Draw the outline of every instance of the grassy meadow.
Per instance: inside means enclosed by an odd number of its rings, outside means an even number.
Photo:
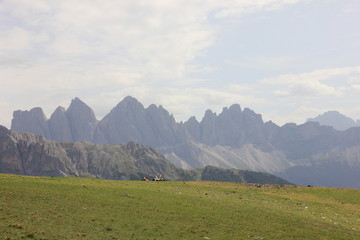
[[[166,182],[120,181],[78,178],[50,178],[21,176],[0,174],[0,239],[129,239],[247,239],[251,240],[274,239],[314,240],[327,239],[341,240],[360,239],[360,190],[293,186],[266,185],[214,182]]]

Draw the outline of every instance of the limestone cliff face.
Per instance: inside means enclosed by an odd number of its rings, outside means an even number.
[[[311,122],[299,125],[290,123],[280,127],[271,122],[264,123],[260,114],[246,108],[243,111],[238,103],[223,109],[219,115],[208,109],[200,122],[193,117],[183,123],[177,123],[172,115],[161,106],[150,105],[147,109],[133,97],[126,97],[101,120],[96,120],[94,113],[87,105],[77,98],[73,100],[67,110],[59,107],[48,121],[40,108],[35,108],[29,111],[15,111],[11,129],[21,132],[32,132],[60,142],[85,141],[95,143],[117,144],[132,141],[152,147],[164,155],[177,166],[188,169],[199,168],[209,165],[220,167],[266,172],[280,175],[296,183],[303,184],[334,186],[357,186],[360,181],[356,174],[346,174],[360,169],[360,128],[352,128],[346,131],[338,131],[330,127]],[[336,176],[336,181],[331,181],[331,176]],[[334,175],[337,169],[342,169]]]
[[[0,173],[7,173],[37,176],[62,176],[93,177],[106,179],[139,180],[145,176],[150,177],[160,174],[169,180],[192,180],[209,179],[209,169],[185,170],[175,166],[152,148],[132,142],[125,144],[116,144],[112,145],[75,142],[60,143],[48,140],[41,136],[28,133],[19,133],[8,130],[4,127],[0,126]],[[275,176],[269,174],[244,171],[230,171],[213,167],[213,173],[210,180],[221,181],[254,182],[259,183],[266,183],[289,184],[289,182]]]
[[[49,119],[47,119],[42,109],[38,107],[28,111],[21,111],[19,110],[14,112],[11,129],[20,132],[28,132],[41,135],[50,139],[61,142],[84,141],[88,141],[98,143],[106,143],[107,141],[98,126],[98,122],[92,109],[78,98],[72,99],[72,101],[68,109],[66,110],[61,106],[56,109]]]
[[[72,137],[71,141],[88,141],[96,143],[106,143],[106,140],[102,133],[99,129],[98,122],[92,109],[78,98],[74,98],[65,113],[67,120],[68,126]]]
[[[200,124],[197,119],[193,116],[192,116],[184,123],[181,124],[185,127],[185,128],[187,132],[191,135],[194,140],[199,141],[202,137],[201,129],[200,128]]]
[[[234,147],[241,147],[242,145],[250,143],[260,145],[266,143],[266,130],[264,124],[260,115],[247,108],[242,112],[240,105],[235,104],[228,108],[224,108],[222,112],[218,115],[210,110],[207,110],[201,122],[199,123],[193,118],[191,118],[186,122],[184,124],[187,130],[191,135],[195,139],[201,143],[213,146],[218,145]]]
[[[131,141],[133,141],[149,145],[155,148],[165,146],[178,144],[179,142],[183,142],[186,134],[184,129],[181,125],[177,124],[174,118],[161,106],[150,105],[149,107],[145,109],[142,104],[132,97],[127,97],[122,101],[108,114],[99,122],[99,127],[109,143],[121,143]]]
[[[48,121],[50,133],[50,139],[61,142],[70,142],[74,139],[73,138],[69,121],[67,117],[65,109],[63,107],[59,106],[51,116],[49,121]],[[16,130],[18,128],[12,128]]]
[[[178,169],[161,155],[149,147],[144,146],[131,142],[127,144],[107,145],[75,142],[73,143],[61,143],[48,140],[41,136],[27,133],[19,133],[12,131],[0,126],[0,173],[9,173],[39,176],[63,176],[96,177],[108,179],[139,179],[143,176],[149,176],[157,174],[162,174],[171,179],[177,179],[179,174],[180,169]]]
[[[12,124],[12,129],[13,129],[20,132],[27,132],[41,135],[46,137],[50,137],[50,133],[46,117],[43,111],[40,107],[35,107],[37,108],[34,108],[29,111],[22,111],[20,110],[14,111],[13,115]]]
[[[72,175],[76,176],[76,173],[71,161],[62,148],[60,143],[49,141],[43,137],[38,135],[23,133],[18,133],[14,131],[10,131],[0,125],[0,169],[2,173],[11,173],[27,175],[65,176],[68,175]]]
[[[93,110],[78,98],[74,98],[69,107],[66,111],[66,115],[69,123],[70,131],[72,134],[72,141],[86,141],[90,139],[93,139],[94,135],[97,125],[97,120],[93,111]]]
[[[99,126],[101,130],[107,138],[109,143],[122,143],[130,141],[141,142],[145,143],[149,141],[150,139],[154,139],[155,137],[152,131],[149,131],[149,127],[147,122],[143,105],[133,98],[127,97],[122,101],[108,114],[99,122]]]

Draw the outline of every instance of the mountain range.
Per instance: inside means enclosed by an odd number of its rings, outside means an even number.
[[[49,139],[60,142],[89,142],[97,144],[111,144],[126,143],[131,141],[150,146],[161,153],[176,166],[186,169],[202,168],[209,165],[217,167],[265,172],[278,175],[295,184],[360,188],[360,132],[360,128],[352,128],[345,131],[338,131],[331,127],[321,125],[315,122],[309,122],[299,125],[292,123],[279,126],[272,122],[263,122],[261,115],[247,108],[242,109],[238,103],[228,107],[224,107],[220,115],[208,109],[200,122],[194,116],[185,122],[176,122],[173,116],[165,108],[153,104],[146,108],[134,98],[129,96],[125,98],[116,106],[101,121],[97,120],[92,109],[78,98],[73,99],[68,108],[58,107],[48,120],[41,108],[37,107],[27,111],[14,111],[11,129],[20,132],[27,132],[41,135]]]
[[[259,172],[231,169],[224,169],[208,166],[204,168],[191,170],[186,170],[177,167],[152,148],[132,142],[125,144],[96,144],[85,142],[72,142],[62,143],[46,139],[42,136],[29,133],[19,133],[0,126],[0,173],[7,173],[36,176],[50,176],[55,177],[64,176],[127,180],[139,180],[145,177],[151,178],[155,175],[161,175],[167,180],[203,180],[226,181],[256,183],[290,184],[290,183],[274,175]]]
[[[316,117],[307,119],[307,121],[318,122],[322,125],[330,126],[340,131],[346,130],[353,127],[359,127],[360,125],[360,120],[355,120],[342,114],[337,111],[328,111],[323,114],[319,115]]]

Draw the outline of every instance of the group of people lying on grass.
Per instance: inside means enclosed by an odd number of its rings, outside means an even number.
[[[164,175],[159,174],[161,175],[155,175],[152,180],[153,181],[165,181],[164,177],[162,176]],[[145,181],[149,181],[151,180],[147,177],[145,177],[141,180]]]

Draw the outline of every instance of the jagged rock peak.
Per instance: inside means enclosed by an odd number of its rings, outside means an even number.
[[[28,111],[24,111],[18,110],[13,112],[13,118],[11,124],[11,129],[16,131],[23,132],[30,132],[45,136],[45,137],[49,137],[49,130],[47,124],[47,119],[41,107],[36,107]]]
[[[66,111],[67,116],[71,122],[71,120],[76,120],[76,118],[79,117],[83,119],[91,119],[91,121],[97,121],[94,113],[92,109],[85,103],[77,97],[74,99],[72,99],[71,103],[67,110]]]
[[[276,124],[271,120],[268,121],[263,124],[270,126],[278,127],[280,127]]]
[[[209,114],[214,115],[212,114],[217,114],[215,113],[210,109],[207,109],[205,113],[205,115]]]
[[[154,104],[151,104],[151,106],[150,104],[146,110],[151,111],[158,111],[167,113],[169,115],[171,114],[161,105],[158,106]]]
[[[150,110],[154,110],[158,108],[155,104],[150,104],[152,105],[149,105],[147,109]]]
[[[29,111],[34,113],[37,114],[45,115],[42,108],[38,107],[34,107],[36,108],[33,108]]]
[[[82,102],[82,100],[78,97],[74,97],[76,98],[72,99],[72,102]]]
[[[119,109],[127,108],[131,108],[135,109],[135,108],[139,109],[144,110],[144,106],[135,98],[131,96],[127,96],[113,108],[111,112],[115,111]]]
[[[70,118],[69,120],[74,120],[72,119],[71,118],[76,117],[87,118],[92,120],[96,120],[95,115],[92,109],[85,103],[77,97],[73,99],[72,99],[71,103],[69,107],[66,111],[68,118]]]
[[[245,113],[256,114],[254,111],[248,108],[245,108],[243,112]]]
[[[65,115],[66,111],[64,107],[60,106],[58,106],[54,112],[52,114],[50,118],[50,121],[52,121],[60,116],[61,116]]]
[[[146,107],[146,112],[150,113],[151,114],[155,114],[157,113],[162,115],[163,116],[169,117],[168,116],[175,121],[174,116],[173,118],[173,114],[170,114],[162,105],[156,106],[155,104],[151,104],[147,109]]]
[[[224,107],[222,112],[219,115],[220,118],[224,118],[224,117],[228,119],[230,118],[236,121],[239,121],[241,117],[242,113],[241,108],[239,104],[234,104],[229,107],[230,108]]]
[[[9,132],[9,130],[5,127],[1,125],[0,126],[0,136],[4,134],[8,134]]]
[[[308,117],[307,122],[318,122],[322,125],[332,126],[334,128],[342,131],[350,128],[353,127],[359,126],[359,122],[358,122],[351,118],[344,115],[337,111],[327,111],[327,112],[314,118],[309,118]]]
[[[58,106],[54,112],[54,113],[57,112],[65,112],[65,108],[61,106]]]
[[[13,112],[13,117],[19,116],[20,115],[24,115],[24,114],[28,116],[36,116],[46,119],[46,117],[44,113],[42,108],[38,107],[35,107],[30,110],[31,111],[25,110],[26,111],[18,110]]]
[[[229,111],[234,112],[241,112],[242,111],[240,105],[238,104],[234,104],[230,106]]]
[[[241,113],[242,109],[241,111],[241,108],[239,104],[235,104],[231,105],[228,109],[228,107],[224,107],[220,115],[228,113],[236,114]]]
[[[260,122],[263,124],[264,123],[262,117],[262,115],[260,114],[258,114],[252,110],[248,108],[245,108],[242,113],[244,114],[244,116],[250,117],[250,118]]]
[[[53,113],[51,116],[49,122],[48,120],[50,135],[50,139],[61,142],[68,142],[73,141],[73,139],[69,122],[68,118],[66,115],[65,107],[59,106]]]
[[[75,108],[81,107],[85,107],[89,108],[89,106],[80,99],[81,98],[76,97],[75,98],[71,100],[71,103],[69,107],[70,108],[77,107]]]
[[[65,132],[65,128],[70,130],[72,137],[72,141],[94,141],[94,138],[96,138],[96,132],[98,120],[97,120],[93,111],[91,108],[77,97],[72,100],[70,105],[68,109],[67,109],[65,113],[66,117],[64,116],[63,120],[60,120],[60,122],[68,121],[68,126],[63,126]]]
[[[187,122],[190,123],[197,123],[198,125],[199,122],[196,118],[195,116],[191,116],[188,120]]]
[[[213,111],[209,109],[207,110],[206,111],[203,119],[208,118],[218,117],[217,116],[217,114],[213,112],[211,112]]]
[[[140,103],[137,99],[131,96],[128,96],[124,98],[121,102],[132,104],[130,103],[137,103],[135,104]]]

